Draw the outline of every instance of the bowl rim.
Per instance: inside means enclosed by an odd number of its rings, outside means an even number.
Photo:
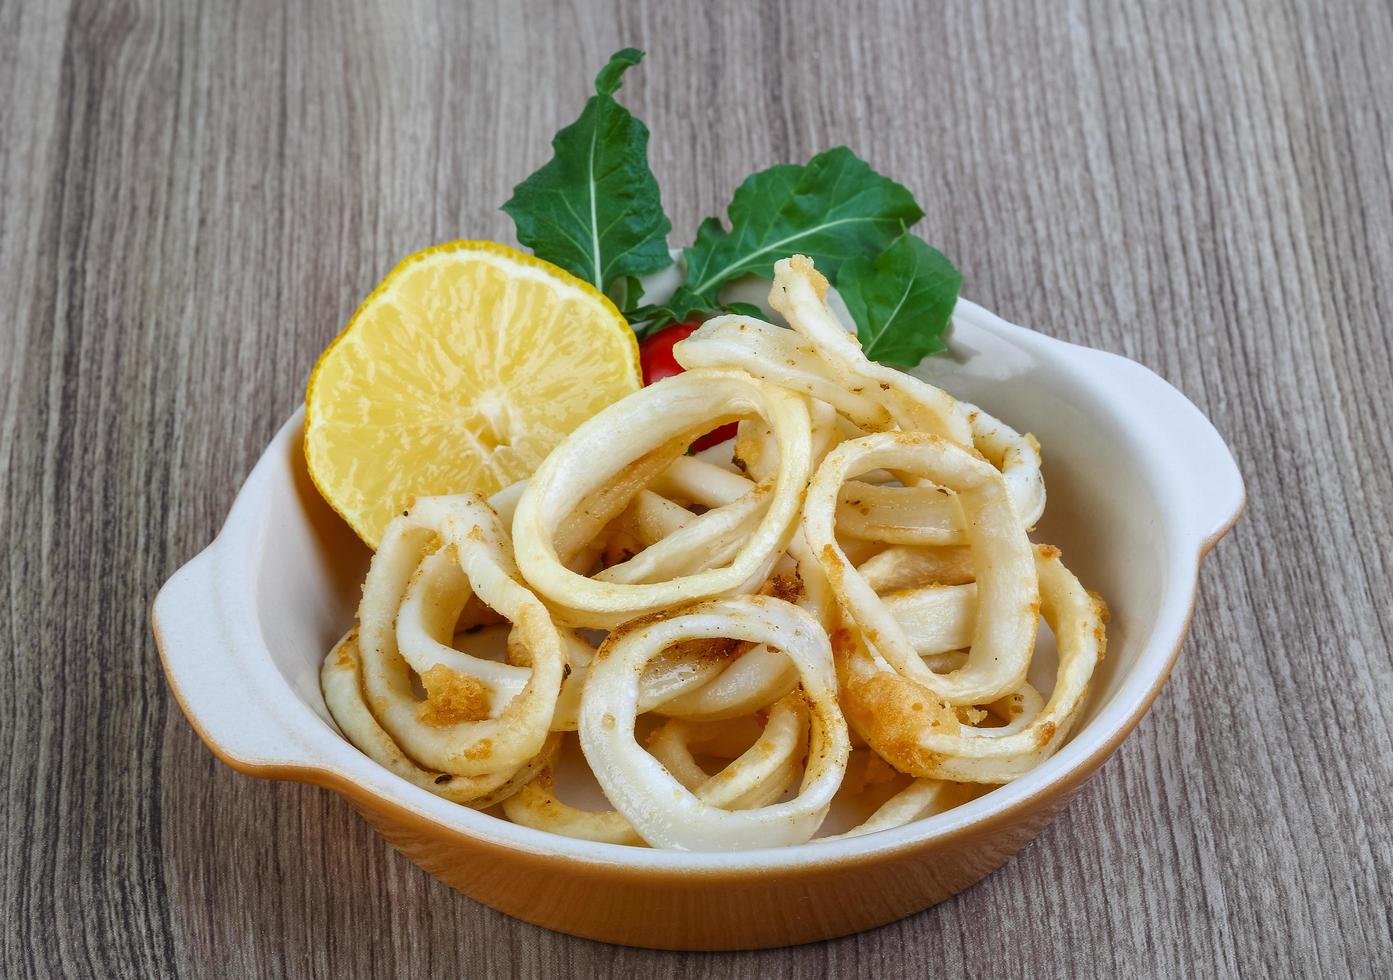
[[[218,758],[244,774],[314,783],[340,792],[356,804],[390,809],[429,823],[442,832],[545,859],[630,872],[737,877],[774,870],[812,871],[871,860],[891,859],[904,852],[983,834],[1076,788],[1111,755],[1139,723],[1163,687],[1179,654],[1195,607],[1199,562],[1239,519],[1246,504],[1246,491],[1231,454],[1209,421],[1184,396],[1146,368],[1120,356],[1070,344],[1009,323],[963,299],[954,314],[955,327],[966,325],[996,334],[1059,368],[1072,364],[1074,378],[1104,401],[1115,401],[1136,390],[1129,384],[1103,384],[1103,367],[1149,376],[1153,399],[1162,399],[1168,412],[1183,412],[1186,436],[1169,451],[1151,444],[1155,460],[1168,455],[1172,464],[1195,438],[1207,438],[1231,470],[1221,511],[1204,516],[1193,492],[1187,494],[1177,471],[1171,487],[1152,487],[1159,501],[1170,501],[1191,518],[1164,526],[1166,587],[1153,629],[1141,642],[1136,662],[1115,693],[1088,724],[1079,728],[1059,751],[1029,773],[956,808],[896,828],[856,837],[745,851],[697,852],[635,847],[574,839],[526,827],[442,799],[389,772],[355,747],[293,692],[262,638],[255,583],[239,566],[260,548],[273,469],[288,465],[286,447],[303,424],[303,405],[282,426],[248,476],[214,542],[173,575],[156,598],[150,618],[170,690],[197,733]],[[197,574],[233,587],[231,592],[210,592],[217,604],[234,603],[241,636],[229,632],[236,616],[211,616],[221,632],[207,643],[230,656],[236,647],[260,657],[240,666],[260,671],[254,681],[275,722],[315,756],[312,761],[247,758],[204,725],[184,683],[188,680],[167,639],[168,606],[181,578]]]

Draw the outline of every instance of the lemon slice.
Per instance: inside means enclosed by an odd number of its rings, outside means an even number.
[[[324,497],[372,548],[390,519],[409,507],[414,497],[475,491],[487,495],[530,475],[554,446],[584,420],[642,385],[635,335],[614,305],[591,285],[546,262],[493,242],[461,241],[428,248],[401,261],[365,301],[315,365],[306,396],[305,450],[310,476]]]

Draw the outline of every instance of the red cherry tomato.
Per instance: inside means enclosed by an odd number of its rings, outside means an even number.
[[[677,363],[672,352],[674,345],[687,337],[701,325],[696,322],[684,322],[670,325],[647,336],[640,342],[640,359],[644,383],[649,384],[683,372],[682,366]]]
[[[670,325],[644,338],[640,344],[640,360],[644,383],[650,384],[683,372],[683,368],[675,359],[672,352],[674,345],[693,333],[701,324],[695,322],[684,322]],[[730,423],[702,436],[692,444],[693,451],[700,451],[735,437],[737,429],[737,423]]]

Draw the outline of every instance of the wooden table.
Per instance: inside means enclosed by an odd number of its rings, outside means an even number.
[[[1393,345],[1393,14],[1384,3],[889,3],[757,4],[277,2],[37,2],[0,3],[0,628],[8,664],[0,689],[5,788],[0,896],[4,975],[123,976],[879,976],[1388,975],[1393,969],[1393,600]],[[666,954],[608,947],[522,925],[443,888],[393,852],[330,792],[242,778],[212,759],[166,694],[146,616],[157,586],[211,538],[259,450],[301,398],[309,366],[368,289],[406,252],[452,237],[512,238],[498,204],[547,155],[550,135],[577,112],[591,78],[611,50],[631,42],[650,53],[622,95],[653,130],[652,158],[681,242],[751,170],[844,142],[911,187],[929,214],[920,229],[965,271],[965,293],[1016,322],[1142,360],[1189,394],[1229,439],[1250,484],[1248,515],[1205,565],[1193,632],[1171,682],[1135,735],[1040,839],[988,881],[938,908],[870,933],[799,949],[727,955]]]

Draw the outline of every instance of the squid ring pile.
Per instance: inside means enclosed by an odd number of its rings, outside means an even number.
[[[1084,706],[1091,677],[1105,650],[1107,607],[1066,569],[1058,549],[1029,539],[1046,506],[1039,447],[1034,438],[908,374],[871,362],[826,304],[827,283],[804,256],[777,262],[770,302],[789,328],[743,316],[716,316],[673,349],[685,372],[649,386],[599,412],[558,445],[529,479],[486,500],[475,494],[422,498],[390,523],[369,568],[355,627],[327,654],[320,676],[326,704],[345,737],[379,764],[421,789],[536,829],[600,842],[704,851],[763,848],[879,832],[933,815],[1031,771],[1063,745]],[[687,449],[696,438],[730,421],[740,423],[735,439],[693,456]],[[1041,618],[1054,636],[1054,655],[1037,652]]]

